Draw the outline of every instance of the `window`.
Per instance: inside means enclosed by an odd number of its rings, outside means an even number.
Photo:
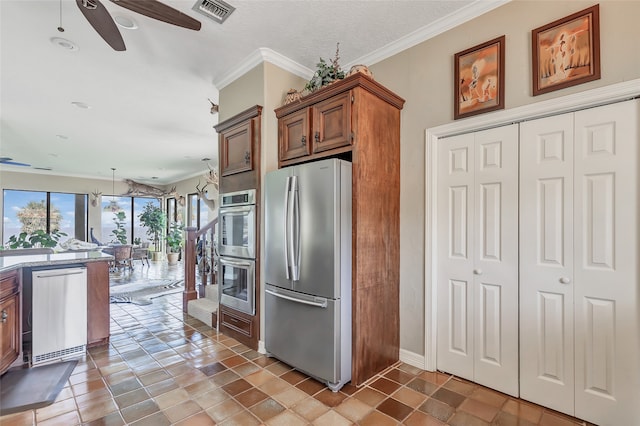
[[[36,230],[43,230],[48,233],[56,230],[68,234],[60,240],[65,241],[70,238],[86,241],[88,217],[88,194],[78,194],[16,190],[4,189],[3,193],[4,211],[3,218],[3,244],[5,244],[12,235],[17,235],[23,232],[31,233]]]
[[[188,204],[187,209],[187,226],[191,226],[195,227],[199,229],[209,223],[209,208],[203,201],[199,199],[197,193],[187,194],[187,200]]]
[[[143,210],[145,204],[151,202],[160,207],[160,200],[153,198],[131,197],[104,196],[102,200],[102,244],[116,243],[117,239],[113,231],[117,228],[116,220],[118,212],[124,212],[125,218],[121,223],[125,229],[127,242],[129,244],[141,242],[150,242],[151,237],[147,234],[146,229],[140,222],[139,217]]]

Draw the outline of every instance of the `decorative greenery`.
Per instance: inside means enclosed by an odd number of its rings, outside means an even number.
[[[121,210],[115,213],[113,220],[117,228],[112,231],[112,235],[114,235],[116,241],[122,244],[126,244],[127,242],[126,227],[125,229],[126,220],[126,216],[125,212]]]
[[[47,225],[47,208],[45,200],[39,201],[30,201],[17,212],[17,216],[22,225],[21,231],[31,234],[38,230],[46,229]],[[51,229],[58,229],[62,218],[60,210],[52,204],[50,207],[49,220]]]
[[[328,63],[321,57],[320,61],[317,65],[317,69],[314,75],[308,83],[306,84],[304,89],[310,92],[313,92],[330,83],[336,80],[344,79],[345,75],[344,71],[341,70],[339,63],[339,43],[337,43],[335,58]]]
[[[34,248],[41,247],[52,248],[56,246],[60,237],[67,236],[67,234],[58,230],[54,230],[49,234],[42,230],[36,230],[30,233],[25,232],[21,232],[18,236],[14,235],[10,237],[7,243],[8,248],[12,249],[27,248]]]
[[[138,216],[143,226],[147,228],[147,233],[152,239],[156,251],[160,251],[159,249],[160,237],[166,225],[166,214],[156,205],[151,201],[144,205],[142,213]]]
[[[178,222],[173,222],[170,226],[170,230],[167,235],[166,241],[168,246],[171,253],[180,253],[183,243],[183,226]]]

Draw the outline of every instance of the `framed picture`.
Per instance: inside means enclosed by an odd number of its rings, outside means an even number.
[[[455,76],[454,111],[454,119],[458,119],[504,108],[504,78],[505,56],[505,35],[455,54],[454,59]]]
[[[599,79],[600,78],[599,4],[586,9],[543,26],[532,30],[533,96]]]

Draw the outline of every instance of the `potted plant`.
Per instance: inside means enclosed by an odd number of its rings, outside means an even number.
[[[166,240],[168,249],[167,253],[167,257],[169,264],[176,264],[179,258],[183,244],[183,238],[182,225],[178,222],[173,222],[170,226],[170,230],[167,234]]]
[[[337,43],[336,53],[334,59],[327,63],[322,57],[319,63],[317,63],[317,69],[310,81],[306,84],[304,89],[309,92],[313,92],[336,80],[344,79],[345,75],[344,71],[341,70],[339,63],[339,43]]]
[[[159,207],[152,202],[149,202],[143,206],[143,212],[138,216],[142,225],[147,228],[147,233],[152,239],[154,246],[154,250],[152,253],[152,260],[158,260],[161,253],[160,248],[160,237],[166,225],[166,215]]]
[[[124,211],[117,211],[113,219],[116,225],[116,229],[113,230],[112,233],[118,243],[123,245],[127,243],[127,238],[125,224],[126,219],[126,215]]]

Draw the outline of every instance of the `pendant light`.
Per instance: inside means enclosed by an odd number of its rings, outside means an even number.
[[[108,205],[104,206],[104,211],[109,211],[113,213],[117,213],[118,211],[122,210],[118,204],[116,200],[115,193],[115,168],[111,168],[112,172],[112,198]]]

